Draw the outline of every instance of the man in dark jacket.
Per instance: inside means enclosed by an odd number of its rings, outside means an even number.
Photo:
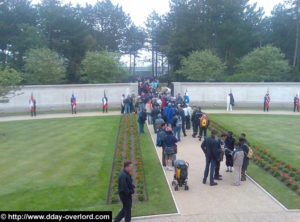
[[[192,115],[193,131],[193,135],[191,135],[195,138],[198,133],[198,129],[200,125],[200,120],[203,114],[200,107],[198,108],[196,108],[196,109]]]
[[[146,109],[144,109],[140,112],[138,120],[140,130],[140,134],[144,134],[144,125],[147,118]]]
[[[232,131],[229,131],[227,137],[225,141],[225,147],[227,148],[225,152],[226,160],[226,164],[227,168],[226,172],[232,172],[233,162],[233,158],[232,153],[234,149],[235,141],[236,143],[234,136],[233,138],[233,134]]]
[[[205,184],[208,176],[209,171],[210,169],[210,185],[213,186],[217,185],[218,184],[214,182],[214,175],[216,160],[220,157],[221,153],[221,151],[218,146],[218,143],[215,138],[216,138],[218,132],[216,131],[218,130],[213,129],[211,133],[211,137],[207,137],[204,141],[201,146],[202,149],[205,154],[206,160],[206,165],[204,173],[203,184]]]
[[[164,123],[159,127],[158,134],[158,135],[161,147],[162,147],[162,165],[165,166],[166,166],[166,162],[164,150],[165,146],[165,138],[167,134],[166,128],[167,124],[165,123]]]
[[[246,138],[246,134],[244,133],[241,134],[242,144],[240,141],[240,146],[242,146],[244,153],[244,158],[241,175],[241,181],[246,181],[246,173],[249,163],[249,159],[247,155],[248,155],[249,149],[250,144],[249,143]]]
[[[182,131],[184,136],[187,136],[186,133],[185,127],[186,123],[186,119],[184,110],[183,109],[184,105],[179,105],[178,103],[178,109],[177,107],[178,113],[178,115],[181,116],[182,122]]]
[[[219,157],[216,160],[215,172],[214,179],[217,180],[222,180],[222,174],[221,176],[219,172],[220,170],[220,165],[221,161],[223,161],[224,154],[225,148],[225,142],[227,135],[228,134],[223,133],[222,134],[218,140],[217,139],[218,145],[218,150],[221,150]]]
[[[133,166],[132,162],[128,161],[124,162],[124,167],[121,171],[118,178],[118,190],[120,199],[123,205],[122,209],[116,217],[114,221],[115,222],[119,222],[124,218],[125,218],[125,222],[130,222],[131,220],[132,197],[132,193],[133,195],[135,187],[132,182],[132,177],[131,179],[130,173],[133,167]]]

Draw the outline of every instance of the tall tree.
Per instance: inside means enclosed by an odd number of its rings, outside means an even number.
[[[64,66],[61,58],[59,58],[56,52],[54,52],[47,48],[40,49],[33,49],[29,50],[26,56],[25,63],[25,72],[24,79],[27,84],[58,84],[63,82],[65,75],[66,70]]]

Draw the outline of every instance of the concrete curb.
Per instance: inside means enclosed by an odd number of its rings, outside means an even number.
[[[132,220],[140,220],[147,219],[158,218],[165,217],[176,216],[180,216],[181,214],[176,201],[172,189],[168,180],[165,172],[161,163],[160,161],[161,168],[163,172],[167,183],[172,196],[172,198],[174,202],[177,212],[178,213],[167,214],[163,214],[153,215],[143,216],[133,217]],[[149,126],[147,123],[147,127],[149,132],[155,149],[157,154],[158,159],[160,160],[159,158],[159,154],[157,149],[156,148],[155,141],[151,133],[150,132]]]
[[[289,212],[300,212],[300,210],[298,209],[288,209],[279,201],[267,191],[261,186],[252,178],[248,175],[247,176],[251,182],[252,182],[267,195],[282,208],[286,211]]]

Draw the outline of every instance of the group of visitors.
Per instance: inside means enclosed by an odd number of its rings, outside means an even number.
[[[234,178],[233,185],[239,186],[241,181],[246,181],[246,174],[247,168],[249,164],[249,160],[252,155],[252,151],[248,142],[246,139],[246,134],[242,133],[237,143],[233,135],[234,134],[230,131],[226,134],[222,132],[221,137],[217,138],[218,133],[216,129],[212,129],[210,137],[205,138],[201,146],[206,158],[206,163],[203,180],[203,184],[205,184],[209,173],[209,181],[211,186],[217,185],[216,180],[222,180],[222,176],[220,173],[220,165],[223,160],[225,154],[226,162],[226,172],[234,172]],[[234,168],[234,170],[231,169]]]

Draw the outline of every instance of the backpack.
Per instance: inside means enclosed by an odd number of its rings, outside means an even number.
[[[182,126],[182,120],[181,116],[178,116],[177,123],[176,121],[176,126],[177,128],[181,128]]]
[[[249,152],[248,150],[247,158],[251,159],[253,155],[253,151],[249,146]]]
[[[200,127],[207,127],[208,125],[208,119],[206,115],[203,115],[200,119]]]

